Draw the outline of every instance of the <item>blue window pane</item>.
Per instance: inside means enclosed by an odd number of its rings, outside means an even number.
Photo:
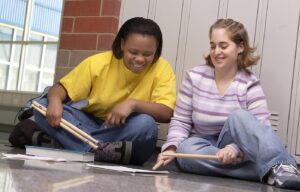
[[[13,62],[17,64],[20,63],[21,49],[21,44],[14,44],[13,50],[14,50],[13,58]],[[16,30],[16,39],[14,40],[19,41],[23,40],[22,39],[22,31],[20,30]]]
[[[49,70],[53,70],[54,73],[54,71],[56,62],[57,50],[57,45],[46,45],[45,57],[44,62],[44,68]]]
[[[5,87],[7,79],[7,75],[8,67],[7,65],[4,65],[0,63],[0,89],[5,89]]]
[[[61,20],[63,0],[0,0],[0,40],[8,42],[0,44],[0,62],[1,68],[0,75],[0,87],[9,90],[34,91],[42,91],[40,89],[53,83],[55,68],[58,45],[60,25]],[[30,21],[29,28],[25,28],[26,21]],[[28,32],[28,36],[23,37],[24,31]],[[32,2],[31,5],[27,3]],[[47,44],[50,40],[51,43]],[[18,70],[24,70],[23,72]]]
[[[36,67],[40,67],[41,63],[42,56],[43,46],[42,44],[32,44],[27,46],[28,51],[27,52],[27,57],[25,65],[27,66]],[[32,34],[30,36],[30,41],[43,41],[43,36]]]
[[[39,67],[40,67],[42,57],[42,53],[43,45],[28,45],[28,49],[26,62],[25,65],[28,66],[32,67],[33,66],[38,68]]]
[[[37,90],[41,92],[48,86],[52,86],[53,84],[54,78],[54,74],[52,73],[48,73],[44,72],[42,76],[42,79],[40,81],[41,85],[40,90]]]
[[[26,7],[26,1],[24,0],[0,0],[0,22],[15,26],[22,27],[23,29],[25,19]]]
[[[22,82],[22,86],[21,90],[24,91],[37,91],[36,88],[37,90],[38,78],[38,73],[39,75],[38,71],[33,71],[29,69],[26,69],[24,75],[23,81]]]
[[[15,67],[15,66],[11,68],[10,77],[9,75],[8,81],[7,90],[16,90],[17,86],[17,81],[18,71],[18,67]]]
[[[8,44],[1,43],[0,46],[0,60],[4,61],[8,61],[10,60],[11,46],[12,45]],[[12,35],[13,30],[9,28],[2,26],[0,26],[0,41],[11,41],[13,36]]]
[[[61,16],[63,0],[53,0],[49,1],[45,0],[35,0],[33,13],[33,17],[31,30],[39,32],[44,33],[58,37],[59,33]]]

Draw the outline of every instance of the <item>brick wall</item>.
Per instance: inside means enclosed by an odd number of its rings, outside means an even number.
[[[57,57],[57,62],[55,78],[55,83],[81,61],[85,58],[96,53],[111,49],[111,45],[118,29],[118,23],[120,11],[121,0],[65,0],[62,22],[59,50]]]

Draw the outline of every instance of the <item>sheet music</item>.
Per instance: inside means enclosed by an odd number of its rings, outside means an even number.
[[[53,161],[60,162],[67,161],[66,159],[60,158],[54,158],[38,156],[29,155],[19,154],[12,154],[2,153],[2,159],[11,159],[28,160],[36,160],[49,161]]]
[[[137,173],[143,173],[160,174],[166,174],[170,172],[167,171],[155,171],[142,169],[138,169],[130,168],[122,166],[113,166],[99,165],[91,164],[87,164],[88,167],[92,167],[105,169],[118,171],[122,172]]]

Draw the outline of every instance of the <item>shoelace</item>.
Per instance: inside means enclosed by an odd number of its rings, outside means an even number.
[[[108,142],[104,142],[106,143],[99,144],[99,149],[102,150],[108,146],[110,144]]]
[[[294,174],[300,174],[300,173],[297,168],[293,165],[287,164],[289,165],[285,164],[281,163],[282,164],[276,165],[275,169],[274,167],[276,173],[277,172],[280,170],[282,170],[282,171]]]

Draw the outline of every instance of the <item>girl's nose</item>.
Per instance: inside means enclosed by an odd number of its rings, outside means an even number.
[[[140,63],[144,62],[144,57],[141,55],[137,55],[135,59],[138,63]]]
[[[215,49],[215,53],[217,54],[221,52],[220,46],[219,48],[218,45]]]

